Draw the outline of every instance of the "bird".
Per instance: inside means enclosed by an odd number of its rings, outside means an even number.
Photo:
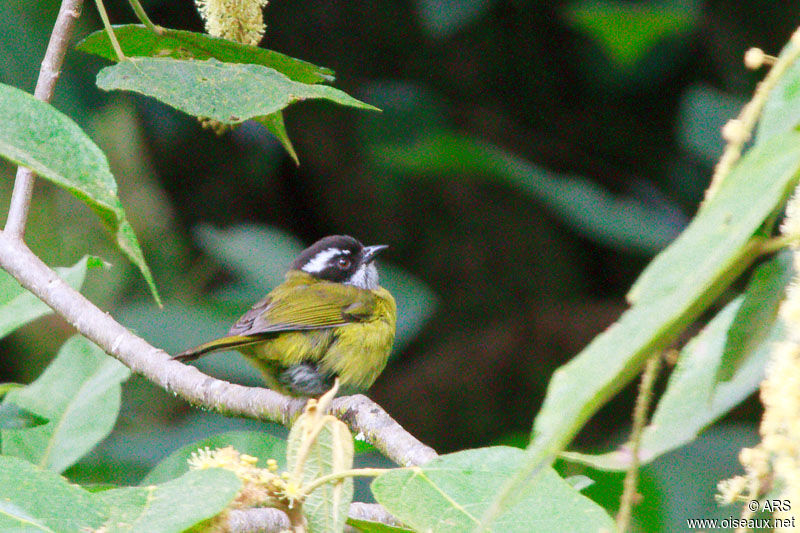
[[[283,394],[299,397],[317,397],[329,390],[338,376],[343,390],[364,390],[370,387],[386,366],[395,336],[397,310],[395,301],[390,292],[380,286],[377,268],[373,261],[388,245],[365,246],[349,235],[332,235],[320,239],[300,253],[285,276],[285,280],[249,309],[230,329],[226,335],[175,355],[174,359],[184,362],[194,360],[214,351],[234,349],[242,353],[261,373],[268,387]]]

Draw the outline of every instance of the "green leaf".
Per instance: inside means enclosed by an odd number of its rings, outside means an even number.
[[[7,383],[0,383],[0,399],[12,390],[24,387],[24,385],[17,383],[9,382]]]
[[[344,423],[330,415],[321,415],[317,412],[304,412],[293,425],[288,438],[287,459],[287,470],[297,482],[304,486],[321,477],[352,469],[354,452],[352,435]],[[353,495],[353,477],[345,478],[323,484],[306,496],[302,509],[311,533],[336,533],[344,531]],[[300,480],[296,479],[298,471]]]
[[[646,464],[668,452],[694,441],[699,433],[757,390],[764,375],[764,368],[769,357],[773,343],[783,338],[783,327],[773,319],[770,323],[771,329],[759,345],[751,345],[742,366],[736,370],[729,381],[722,383],[716,382],[715,376],[721,363],[727,339],[743,306],[744,298],[740,297],[724,308],[703,330],[682,349],[678,363],[672,374],[650,422],[643,431],[640,447],[639,460],[641,464]],[[631,466],[631,452],[624,446],[618,450],[598,455],[564,452],[561,457],[570,461],[588,465],[598,469],[624,471]]]
[[[2,404],[12,403],[48,419],[48,423],[39,427],[15,430],[2,430],[2,453],[23,458],[35,464],[39,467],[61,472],[85,454],[110,432],[115,423],[120,403],[120,383],[130,375],[130,371],[83,337],[74,336],[63,345],[56,358],[36,381],[26,387],[8,392]]]
[[[473,531],[497,492],[524,462],[524,451],[509,447],[492,447],[464,451],[442,456],[421,467],[392,470],[376,478],[371,485],[374,496],[393,515],[416,530],[459,533]],[[515,494],[514,503],[488,525],[486,530],[506,533],[538,531],[586,531],[613,530],[614,523],[604,510],[572,487],[549,468],[532,482],[525,485]]]
[[[113,489],[96,493],[95,498],[105,504],[111,515],[103,525],[103,532],[179,533],[222,512],[233,499],[241,487],[241,482],[233,472],[215,468],[211,469],[189,471],[177,479],[158,485]]]
[[[48,423],[47,419],[18,406],[10,402],[5,402],[0,405],[0,429],[21,429],[39,426]]]
[[[23,287],[12,277],[4,271],[0,271],[0,337],[4,337],[23,325],[28,323],[42,316],[52,313],[52,309]],[[74,289],[79,290],[83,284],[86,275],[89,257],[84,257],[71,267],[56,268],[57,273]]]
[[[138,267],[148,284],[156,301],[160,302],[153,279],[133,230],[127,219],[121,203],[117,196],[117,186],[105,156],[75,122],[49,105],[22,91],[4,84],[0,84],[0,149],[0,155],[17,164],[30,168],[40,176],[67,190],[92,208],[115,238],[116,243],[129,259]]]
[[[233,124],[257,117],[275,113],[298,101],[313,99],[324,99],[343,105],[373,110],[377,109],[356,99],[337,89],[324,85],[312,85],[293,81],[276,70],[259,65],[223,63],[213,59],[203,61],[187,60],[183,61],[169,58],[132,58],[101,70],[97,77],[97,86],[104,90],[130,90],[152,97],[191,115],[210,118],[226,124]]]
[[[762,145],[752,148],[733,170],[718,192],[679,237],[651,263],[637,281],[632,292],[633,307],[624,313],[617,322],[593,340],[583,351],[553,374],[544,402],[536,418],[525,465],[500,492],[486,519],[501,511],[518,488],[563,450],[587,420],[619,390],[633,378],[650,355],[665,348],[753,261],[759,250],[751,238],[767,218],[781,206],[792,189],[796,186],[800,167],[800,132],[787,132]]]
[[[659,2],[615,3],[600,1],[583,1],[571,4],[565,12],[565,17],[568,22],[591,38],[599,45],[618,70],[631,70],[662,41],[669,37],[688,34],[698,25],[698,10],[692,3],[676,2],[669,3]]]
[[[769,140],[774,136],[795,128],[800,124],[800,61],[795,60],[782,75],[773,89],[768,96],[757,127],[755,139],[756,144],[760,144]],[[790,40],[781,53],[781,57],[785,57],[790,54],[798,54],[797,46]]]
[[[284,121],[283,113],[279,111],[268,115],[254,118],[255,121],[260,123],[265,126],[270,133],[275,136],[294,161],[296,165],[299,165],[299,159],[287,132]]]
[[[284,464],[284,459],[286,452],[286,441],[267,433],[246,431],[233,431],[213,436],[188,445],[172,453],[148,473],[140,484],[152,484],[161,483],[178,477],[189,471],[188,460],[195,451],[204,448],[215,449],[231,446],[241,453],[259,458],[258,466],[265,469],[267,459],[275,459],[280,465]]]
[[[358,531],[365,533],[414,533],[413,530],[397,526],[392,526],[379,522],[350,518],[348,518],[347,523]]]
[[[728,381],[737,373],[748,355],[752,354],[772,329],[776,319],[779,306],[785,295],[785,290],[793,277],[792,256],[791,251],[783,251],[755,270],[744,294],[744,300],[728,333],[721,362],[718,366],[717,381]]]
[[[235,63],[256,64],[271,68],[283,74],[292,80],[304,83],[332,82],[335,74],[329,69],[296,59],[274,51],[246,45],[200,33],[168,29],[163,29],[162,35],[157,35],[141,25],[120,25],[112,27],[125,55],[129,57],[170,57],[174,59],[187,59],[204,60],[213,58],[226,63]],[[78,50],[99,56],[112,61],[118,60],[104,29],[91,34],[75,46]]]
[[[651,207],[635,199],[617,197],[583,178],[557,175],[488,143],[454,133],[437,133],[420,139],[411,144],[378,146],[371,149],[374,158],[394,171],[416,173],[429,178],[445,173],[461,176],[470,175],[499,180],[538,200],[549,210],[578,232],[601,245],[619,249],[636,251],[651,255],[662,249],[675,237],[679,226],[675,213],[655,206]]]
[[[14,457],[0,456],[0,530],[20,532],[82,533],[95,530],[102,525],[104,507],[94,500],[91,494],[70,483],[54,472],[38,469],[28,462]]]

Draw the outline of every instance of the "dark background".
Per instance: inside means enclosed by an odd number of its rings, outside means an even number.
[[[167,306],[157,309],[135,271],[115,252],[90,212],[69,196],[39,181],[29,233],[30,245],[53,265],[71,264],[88,252],[112,263],[108,270],[92,272],[83,292],[146,338],[172,353],[221,334],[247,306],[272,287],[296,250],[327,234],[348,233],[367,243],[389,243],[381,268],[388,286],[398,293],[404,327],[394,358],[369,394],[412,433],[441,452],[500,443],[523,445],[552,371],[574,355],[624,310],[624,295],[639,271],[692,217],[722,147],[718,129],[740,109],[761,73],[747,72],[740,59],[750,45],[777,54],[797,23],[797,4],[768,2],[534,2],[496,0],[275,2],[266,7],[267,33],[261,45],[335,70],[335,86],[384,110],[380,114],[315,102],[294,105],[285,113],[288,130],[301,161],[298,167],[262,128],[249,122],[219,138],[190,118],[151,100],[94,88],[94,75],[107,63],[71,50],[53,104],[76,120],[108,154],[127,212],[137,230]],[[106,472],[105,477],[132,483],[168,450],[239,422],[198,413],[135,378],[127,385],[119,428],[74,478],[101,478],[96,465],[129,464],[125,474]],[[58,2],[9,0],[0,5],[0,81],[32,92]],[[28,327],[0,345],[0,382],[33,380],[72,330],[52,317]],[[625,438],[635,389],[630,386],[588,425],[575,445],[590,450]],[[191,1],[144,2],[155,23],[200,32],[201,22]],[[759,404],[752,400],[725,424],[728,463],[736,454],[730,440],[751,441]],[[210,374],[248,384],[259,382],[238,356],[218,355],[200,364]],[[93,3],[86,2],[78,37],[101,27]],[[126,2],[110,1],[108,7],[114,23],[135,22]],[[14,169],[2,162],[2,195],[7,203]],[[708,457],[722,454],[711,437]],[[505,163],[487,165],[487,153]]]

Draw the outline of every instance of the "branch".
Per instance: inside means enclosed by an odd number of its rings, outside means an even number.
[[[51,100],[75,24],[80,15],[83,0],[63,0],[42,62],[34,94],[37,99],[46,102]],[[34,174],[29,168],[19,167],[17,171],[7,219],[5,229],[8,234],[20,240],[23,238],[34,185]]]
[[[156,348],[132,333],[69,286],[22,242],[4,232],[0,232],[0,266],[8,272],[23,286],[52,308],[86,337],[131,369],[168,391],[176,394],[192,404],[224,414],[278,422],[288,426],[300,414],[305,403],[302,399],[290,398],[268,389],[236,385],[207,376],[195,368],[174,360],[164,351]],[[331,408],[354,432],[362,434],[387,457],[402,466],[420,465],[438,456],[433,449],[423,444],[406,431],[379,406],[363,395],[337,398]]]
[[[228,527],[230,531],[238,533],[275,533],[289,529],[289,520],[283,511],[273,508],[257,508],[245,510],[234,510],[230,512],[228,520]],[[401,526],[399,522],[380,505],[357,502],[353,502],[350,506],[349,517],[357,519],[378,522],[392,526]]]

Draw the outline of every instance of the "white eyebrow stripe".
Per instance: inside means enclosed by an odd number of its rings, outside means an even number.
[[[302,270],[309,273],[318,273],[325,269],[328,263],[331,258],[342,253],[342,250],[335,248],[329,248],[317,253],[307,264],[302,267]]]

